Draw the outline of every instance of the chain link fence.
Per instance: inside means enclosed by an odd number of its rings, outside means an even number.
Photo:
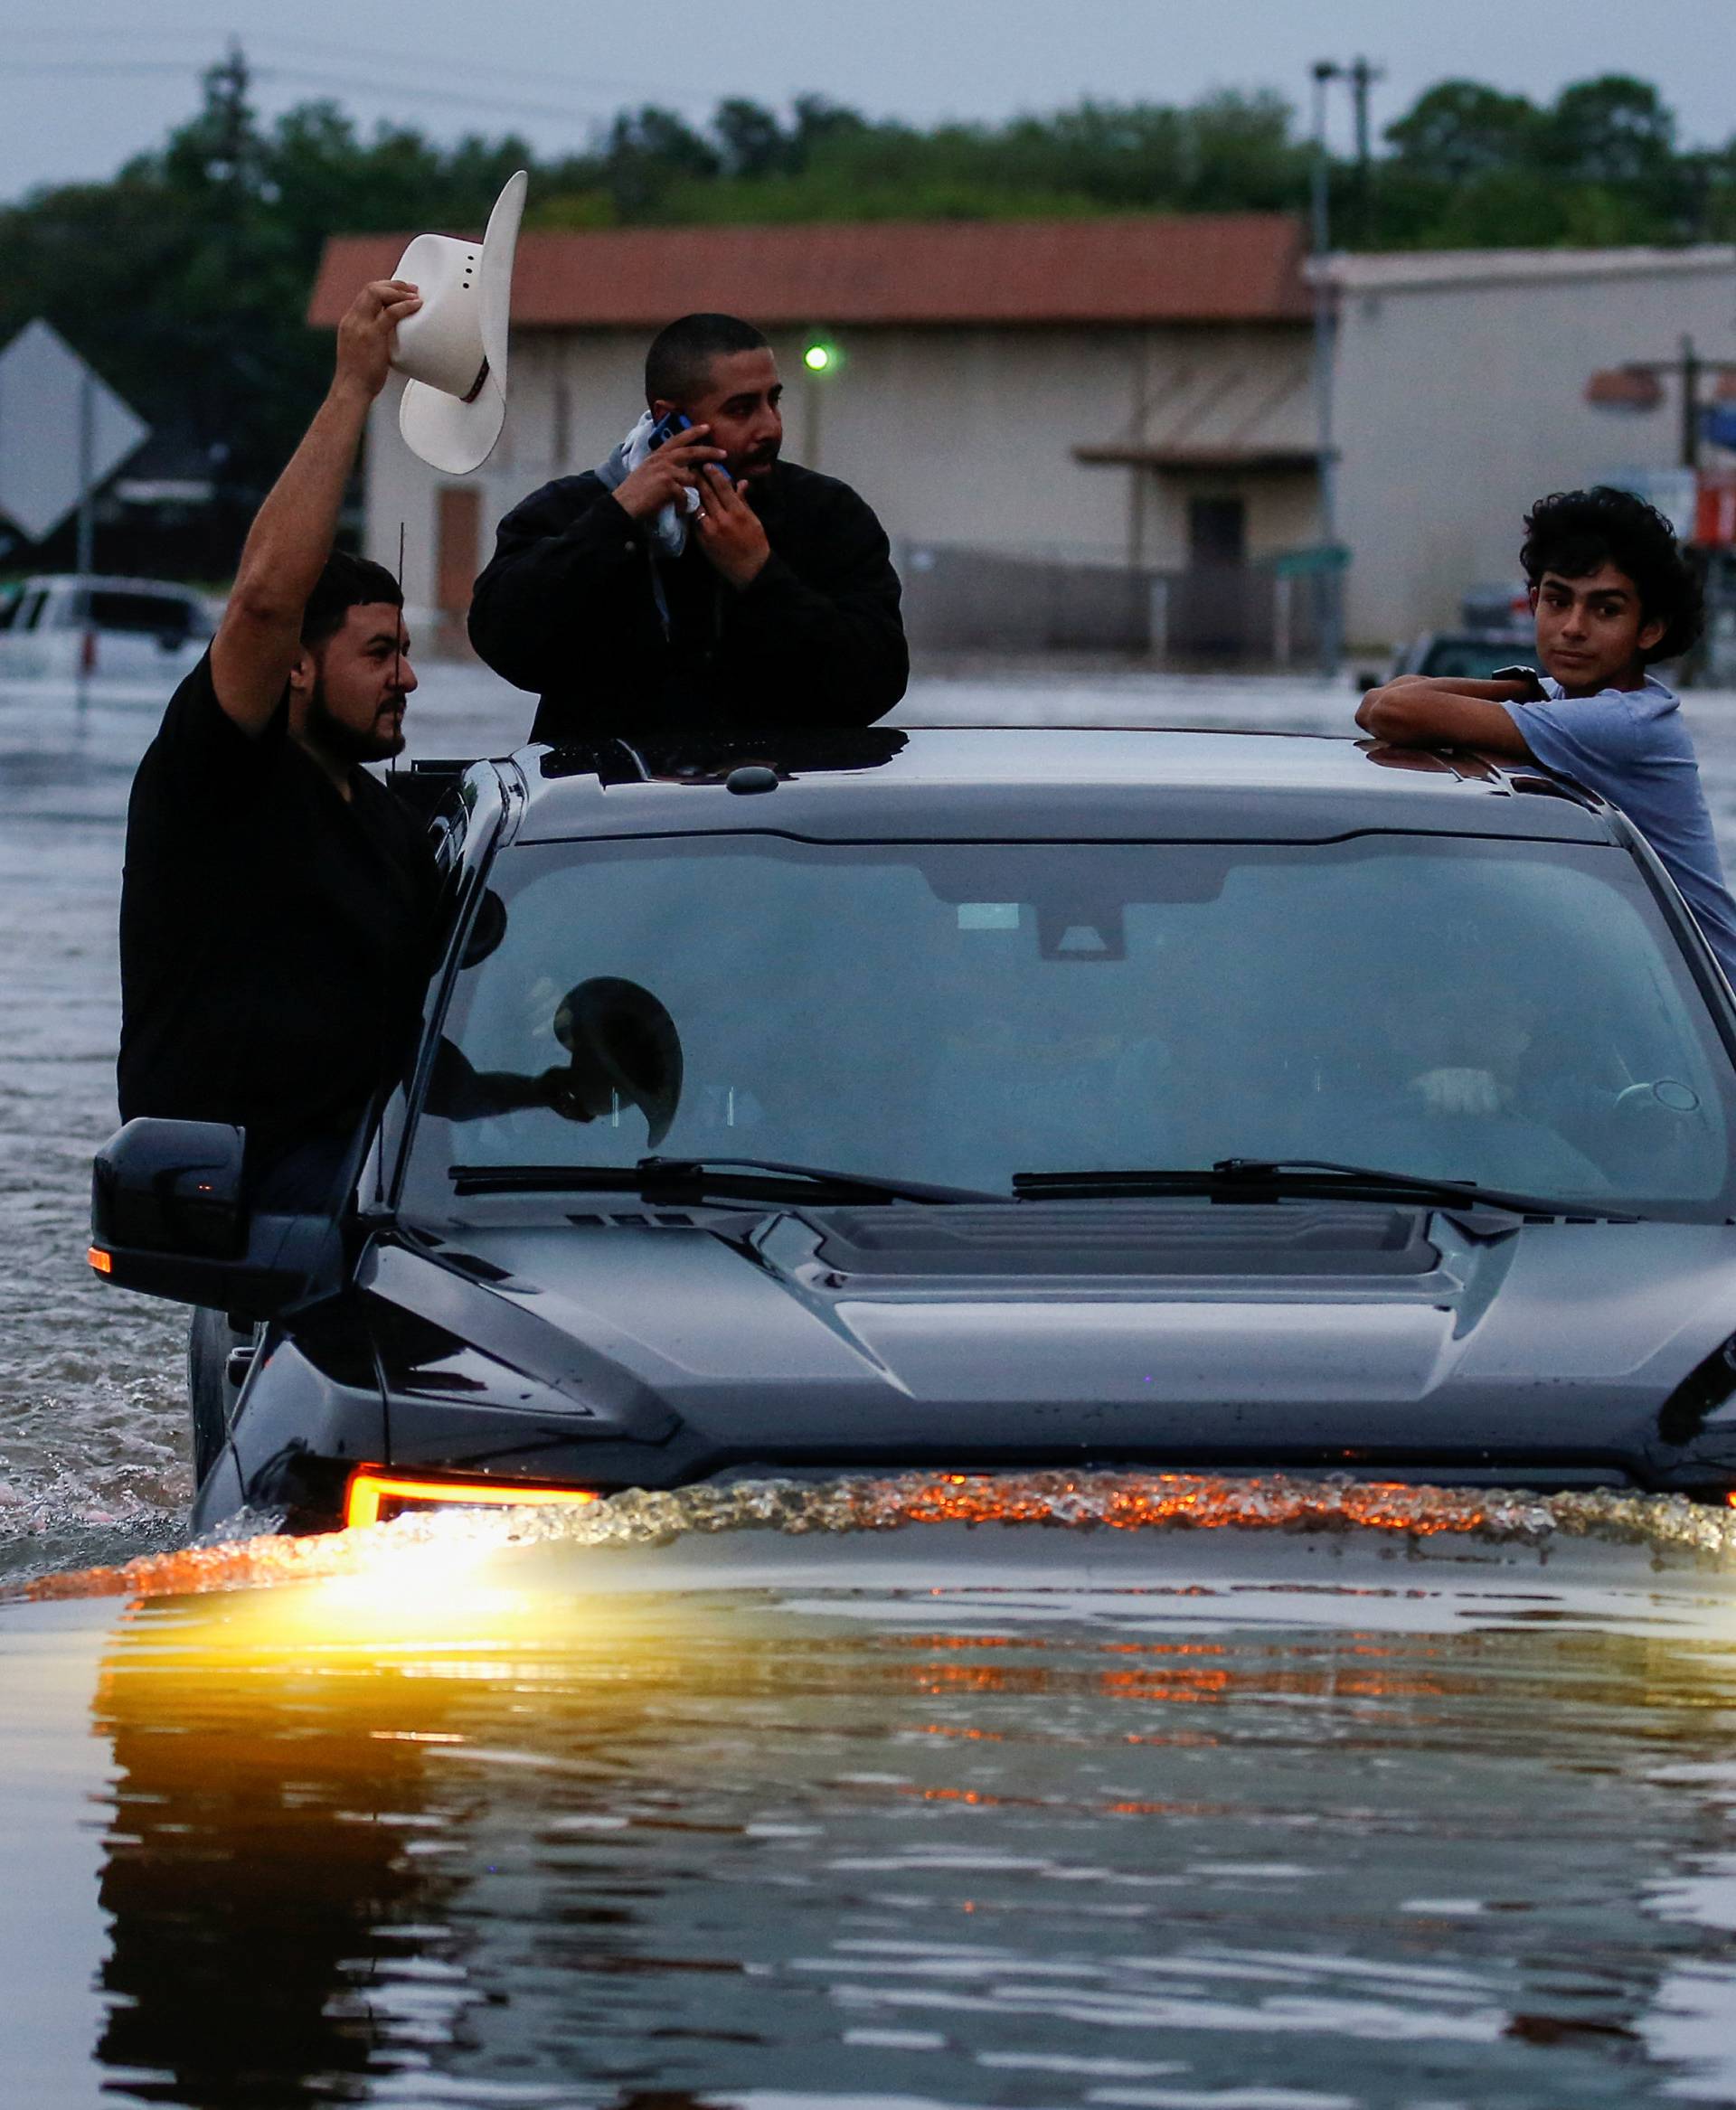
[[[906,633],[917,651],[1033,655],[1070,653],[1124,654],[1165,666],[1285,666],[1310,662],[1320,651],[1321,596],[1333,583],[1310,576],[1290,577],[1261,566],[1155,568],[1015,554],[967,545],[909,543],[899,553]]]

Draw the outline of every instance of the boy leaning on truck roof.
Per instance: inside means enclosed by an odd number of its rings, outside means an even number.
[[[1677,885],[1730,981],[1736,985],[1736,911],[1714,838],[1692,740],[1675,694],[1647,671],[1652,663],[1677,657],[1697,639],[1703,621],[1702,589],[1666,520],[1632,493],[1599,486],[1543,498],[1527,514],[1521,559],[1535,617],[1536,649],[1543,673],[1516,667],[1487,681],[1405,675],[1364,695],[1356,723],[1385,743],[1406,747],[1458,747],[1534,761],[1618,805],[1645,836]]]

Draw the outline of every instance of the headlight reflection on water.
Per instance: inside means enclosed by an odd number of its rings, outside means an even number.
[[[387,1543],[370,1548],[362,1562],[347,1572],[332,1575],[293,1595],[298,1625],[353,1643],[376,1646],[396,1643],[410,1652],[430,1642],[448,1642],[459,1631],[492,1632],[522,1617],[531,1603],[526,1592],[502,1587],[489,1573],[490,1557],[500,1549],[470,1536],[449,1542],[438,1539],[401,1545]]]

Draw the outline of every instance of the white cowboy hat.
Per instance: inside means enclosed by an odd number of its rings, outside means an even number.
[[[392,364],[408,377],[400,406],[400,431],[412,452],[439,471],[466,475],[484,463],[498,440],[505,413],[511,281],[528,175],[522,170],[510,178],[495,204],[481,243],[438,234],[420,234],[409,244],[392,276],[418,286],[423,305],[398,325]]]

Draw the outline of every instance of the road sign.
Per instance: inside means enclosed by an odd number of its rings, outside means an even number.
[[[1282,578],[1340,573],[1348,568],[1353,553],[1345,544],[1326,543],[1297,547],[1281,551],[1265,560],[1269,569],[1277,576]]]
[[[39,542],[52,532],[92,491],[144,442],[150,429],[43,319],[28,323],[0,355],[0,509],[27,537]]]
[[[1714,475],[1702,472],[1699,480],[1693,542],[1703,547],[1728,550],[1736,544],[1736,481],[1727,474]]]

